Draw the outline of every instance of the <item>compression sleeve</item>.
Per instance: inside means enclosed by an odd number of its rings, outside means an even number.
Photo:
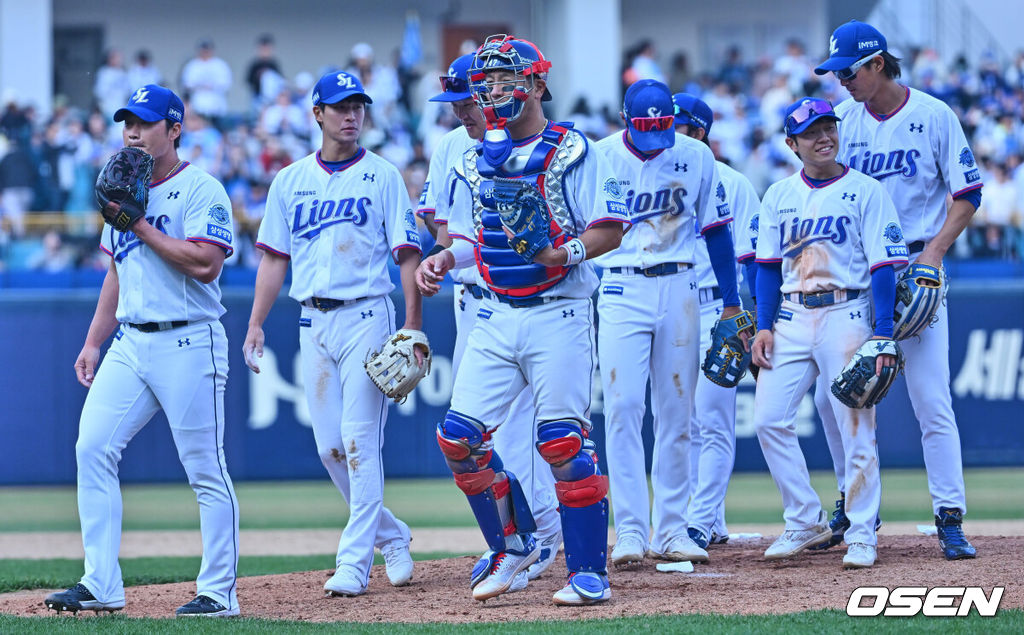
[[[782,263],[763,263],[758,263],[758,270],[756,278],[757,315],[758,329],[771,329],[781,301],[782,271]]]
[[[706,242],[710,261],[723,296],[723,306],[728,307],[737,307],[741,305],[738,294],[735,264],[735,255],[731,233],[727,223],[707,229],[704,235]]]
[[[896,282],[895,273],[892,265],[885,265],[874,270],[871,275],[871,287],[874,303],[874,314],[875,320],[874,335],[892,338],[894,329],[894,310],[896,291]]]

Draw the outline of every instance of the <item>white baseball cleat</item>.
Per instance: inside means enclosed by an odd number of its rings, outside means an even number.
[[[699,546],[696,542],[688,536],[678,536],[670,540],[667,544],[664,551],[660,553],[651,551],[651,555],[657,558],[672,561],[686,561],[702,563],[708,561],[709,557],[707,551]]]
[[[643,560],[646,549],[640,535],[635,532],[626,532],[617,537],[616,543],[612,550],[611,557],[613,564],[617,567],[621,567],[640,563]]]
[[[328,597],[338,596],[347,597],[352,597],[360,595],[364,593],[366,588],[347,567],[338,567],[335,573],[324,585],[325,592]]]
[[[832,538],[832,531],[825,519],[825,515],[823,511],[819,513],[818,523],[809,529],[799,530],[786,530],[764,553],[765,558],[771,560],[788,558],[796,555],[809,547],[827,542]]]
[[[408,585],[412,581],[414,564],[410,554],[409,543],[399,539],[390,542],[381,547],[381,552],[385,561],[386,573],[391,584],[396,587]]]
[[[562,542],[562,532],[559,530],[553,534],[539,541],[540,553],[538,560],[531,565],[527,570],[527,575],[530,581],[537,578],[547,570],[556,559]]]
[[[877,553],[875,546],[864,543],[855,543],[848,544],[847,552],[843,558],[843,568],[850,569],[868,568],[874,565]]]
[[[571,574],[567,585],[553,595],[554,604],[564,606],[572,606],[593,604],[607,601],[612,597],[607,575],[593,572],[580,572]]]
[[[491,556],[489,570],[483,578],[472,587],[472,595],[475,600],[482,601],[508,592],[517,581],[518,574],[525,571],[530,565],[538,559],[540,552],[535,543],[530,545],[534,548],[523,555],[518,555],[508,551],[498,552]]]

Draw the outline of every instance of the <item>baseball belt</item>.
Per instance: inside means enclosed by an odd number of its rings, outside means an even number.
[[[803,305],[806,308],[819,308],[829,306],[851,300],[855,299],[860,296],[861,290],[855,290],[837,289],[835,290],[825,291],[807,294],[803,293],[787,293],[783,294],[784,299],[793,302]]]

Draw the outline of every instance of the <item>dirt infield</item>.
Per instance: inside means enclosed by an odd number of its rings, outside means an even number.
[[[858,586],[981,586],[989,593],[994,586],[1006,586],[1001,608],[1024,608],[1024,537],[971,536],[980,553],[979,559],[946,563],[941,557],[935,537],[919,535],[881,536],[878,563],[869,570],[845,571],[840,567],[844,548],[804,554],[788,561],[768,562],[761,557],[770,540],[766,538],[712,547],[710,564],[698,565],[694,573],[657,573],[653,559],[636,568],[611,572],[612,601],[592,607],[555,607],[550,595],[563,585],[565,571],[563,560],[523,591],[479,603],[470,598],[467,579],[476,557],[418,562],[412,585],[402,588],[391,588],[381,567],[374,568],[368,593],[356,598],[325,598],[321,587],[331,572],[325,570],[281,575],[240,578],[238,593],[244,616],[307,621],[410,622],[501,622],[526,620],[608,618],[634,615],[703,613],[732,614],[792,613],[811,609],[845,609],[851,591]],[[194,594],[194,582],[128,588],[126,614],[133,617],[167,617]],[[47,590],[0,595],[0,612],[24,616],[54,615],[41,603]],[[94,618],[92,612],[83,612],[80,619],[104,619],[104,613]]]

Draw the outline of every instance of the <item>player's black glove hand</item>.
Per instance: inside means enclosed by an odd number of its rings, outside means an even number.
[[[144,217],[148,201],[149,184],[152,178],[153,160],[151,155],[135,147],[124,147],[112,156],[99,174],[95,186],[95,195],[105,222],[120,232],[127,232],[135,222]]]
[[[503,225],[512,235],[507,242],[526,262],[532,262],[538,252],[551,244],[549,232],[551,222],[545,201],[538,190],[531,184],[517,180],[504,178],[495,178],[492,192],[496,208]]]
[[[871,339],[864,343],[854,354],[850,361],[833,381],[831,387],[832,394],[847,407],[859,409],[872,407],[881,401],[893,383],[898,373],[903,370],[904,357],[896,341],[885,339]],[[878,355],[891,355],[896,357],[896,366],[883,367],[880,375],[876,374],[876,359]]]
[[[711,343],[701,368],[708,379],[714,383],[726,387],[735,387],[745,374],[751,363],[752,353],[744,348],[740,333],[745,332],[752,338],[755,333],[753,318],[749,311],[742,311],[732,317],[719,319],[711,331]]]

